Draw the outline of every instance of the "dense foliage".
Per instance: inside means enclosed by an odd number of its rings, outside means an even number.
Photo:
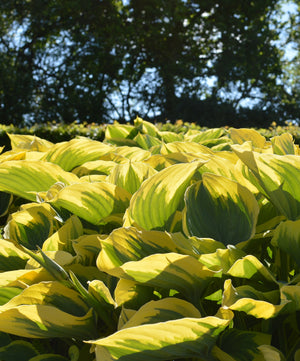
[[[54,120],[60,122],[71,123],[75,121],[104,123],[113,119],[121,121],[133,119],[136,114],[160,121],[181,119],[197,122],[203,126],[249,126],[266,127],[273,121],[279,123],[288,119],[299,120],[299,69],[298,56],[289,63],[282,57],[286,44],[294,44],[298,37],[296,16],[283,17],[280,10],[281,0],[246,1],[150,0],[143,1],[91,0],[56,0],[46,2],[42,0],[3,0],[0,4],[0,117],[2,123],[20,125],[23,121],[40,123]],[[255,101],[253,110],[246,105],[245,100]],[[280,34],[285,34],[284,40],[279,39]]]
[[[299,262],[300,198],[299,184],[300,150],[289,133],[278,134],[268,140],[254,129],[216,128],[203,131],[191,128],[184,133],[161,129],[137,117],[132,125],[107,125],[103,142],[81,137],[56,144],[32,135],[9,134],[12,149],[0,155],[0,194],[2,237],[0,241],[0,359],[6,361],[93,361],[162,361],[169,360],[204,361],[298,361],[300,352],[300,266]]]
[[[37,136],[53,143],[56,143],[70,140],[78,136],[83,136],[94,140],[103,141],[105,137],[105,132],[108,124],[82,123],[75,122],[70,124],[51,122],[52,123],[33,124],[35,125],[22,127],[11,125],[0,125],[0,144],[4,146],[6,151],[11,149],[11,142],[8,134],[17,134]],[[256,130],[268,140],[273,137],[286,133],[290,133],[293,137],[295,143],[300,145],[300,127],[288,122],[284,125],[280,126],[273,122],[269,128],[252,128]],[[181,119],[173,123],[169,122],[163,123],[154,123],[155,127],[160,131],[169,131],[183,135],[192,130],[205,131],[209,129],[208,127],[202,127],[194,123],[183,122]],[[118,122],[114,122],[113,125],[118,125]],[[223,127],[224,131],[229,127]]]

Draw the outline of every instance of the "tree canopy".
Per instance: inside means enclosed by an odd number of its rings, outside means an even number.
[[[1,123],[8,124],[55,121],[72,122],[76,120],[89,122],[104,123],[115,119],[121,122],[130,120],[138,114],[146,119],[160,121],[181,119],[209,126],[233,125],[238,126],[268,126],[273,120],[279,123],[289,119],[300,120],[299,108],[300,98],[299,85],[300,73],[298,40],[300,22],[296,12],[288,17],[282,17],[281,8],[282,0],[242,1],[236,0],[58,0],[2,0],[0,4],[0,111]],[[287,61],[284,55],[284,49],[287,44],[295,45],[294,58]],[[299,0],[293,0],[293,4],[299,7]]]

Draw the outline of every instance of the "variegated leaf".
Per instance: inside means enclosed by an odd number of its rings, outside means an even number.
[[[218,335],[228,326],[230,320],[212,316],[201,318],[185,318],[151,324],[146,324],[139,326],[123,329],[105,338],[89,342],[96,346],[96,361],[113,361],[121,359],[125,361],[136,361],[171,360],[178,358],[199,357],[205,359],[209,358],[211,350],[216,343]]]
[[[177,164],[165,169],[144,181],[139,190],[135,193],[131,199],[128,212],[125,217],[125,227],[135,223],[146,230],[157,229],[164,229],[168,220],[174,213],[183,199],[183,195],[191,180],[203,162],[198,161],[187,164]]]
[[[105,182],[97,182],[95,183],[85,183],[84,186],[81,184],[73,184],[62,189],[51,202],[55,207],[61,207],[67,210],[81,218],[95,225],[104,224],[109,216],[120,214],[123,214],[128,206],[131,195],[125,190],[113,184]]]
[[[62,337],[71,337],[84,339],[97,336],[92,312],[77,292],[65,286],[58,282],[43,282],[29,287],[2,306],[0,306],[0,331],[9,333],[23,337],[37,338]]]
[[[48,162],[40,161],[14,160],[0,163],[0,191],[8,192],[31,201],[36,201],[36,196],[38,192],[47,191],[51,186],[57,182],[62,182],[65,184],[70,184],[78,181],[78,177],[74,174],[65,171],[57,165]]]
[[[202,175],[202,181],[193,184],[187,190],[185,196],[186,209],[185,209],[183,225],[185,231],[192,236],[212,238],[225,244],[235,244],[239,242],[248,240],[254,235],[259,209],[258,203],[253,195],[248,189],[236,182],[224,177],[208,173]]]
[[[111,171],[109,175],[106,179],[107,181],[120,187],[128,191],[129,193],[134,194],[140,187],[143,181],[148,178],[157,173],[154,168],[142,162],[133,162],[129,161],[131,162],[116,165]]]

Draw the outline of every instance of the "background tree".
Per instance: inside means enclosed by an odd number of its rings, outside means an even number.
[[[299,37],[298,28],[292,25],[300,24],[296,15],[285,21],[280,16],[280,0],[247,1],[229,0],[143,0],[54,0],[47,2],[40,0],[3,0],[0,5],[0,114],[2,123],[9,123],[58,121],[71,122],[76,120],[101,123],[116,119],[122,121],[131,120],[137,114],[151,120],[161,120],[182,118],[187,121],[196,121],[203,125],[218,126],[227,124],[267,126],[274,120],[282,122],[288,118],[299,119],[299,65],[286,63],[282,55],[284,44],[278,40],[283,30],[288,34],[285,41],[294,43]]]
[[[131,0],[128,5],[131,26],[136,30],[133,34],[133,51],[128,50],[137,63],[131,68],[140,69],[154,68],[157,72],[157,84],[154,105],[158,105],[161,111],[158,118],[162,120],[180,117],[190,121],[201,120],[204,125],[221,125],[229,121],[238,124],[241,120],[245,121],[249,112],[243,110],[239,115],[239,106],[244,99],[259,101],[262,110],[266,102],[272,99],[272,90],[281,74],[280,51],[274,43],[278,38],[278,29],[274,24],[278,1],[273,0],[257,2],[223,1],[159,1],[151,0],[145,1]],[[213,83],[209,88],[205,82],[210,78]],[[266,117],[260,117],[260,123],[266,123]]]

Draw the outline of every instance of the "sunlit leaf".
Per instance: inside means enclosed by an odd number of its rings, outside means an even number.
[[[55,251],[44,251],[43,253],[48,257],[59,265],[63,267],[67,265],[71,264],[75,261],[75,257],[70,253],[65,251],[59,250]],[[38,252],[34,252],[36,258],[30,258],[27,263],[26,265],[26,269],[35,269],[41,267],[39,266],[44,266],[44,262],[42,257],[41,256]],[[35,260],[38,259],[39,261]]]
[[[158,231],[151,231],[139,230],[133,227],[126,228],[115,229],[106,239],[101,240],[102,249],[99,255],[97,262],[102,267],[104,266],[106,270],[115,268],[120,266],[124,263],[141,259],[152,254],[159,253],[180,252],[180,248],[176,246],[171,236],[164,232]]]
[[[27,152],[23,150],[24,151],[16,151],[10,150],[12,151],[7,151],[2,154],[0,154],[0,163],[3,163],[7,161],[18,160],[25,160],[26,158]]]
[[[26,263],[29,258],[28,254],[27,254],[23,252],[15,246],[12,242],[1,239],[0,240],[0,272],[19,269],[23,269],[24,268]]]
[[[58,143],[49,150],[45,155],[43,159],[48,162],[56,164],[66,171],[69,171],[89,161],[100,159],[101,156],[111,151],[112,147],[106,144],[93,140],[86,138],[82,137],[78,139],[73,139],[67,142]]]
[[[89,183],[102,182],[104,181],[105,182],[107,177],[108,176],[104,175],[90,174],[92,175],[88,175],[80,177],[80,182],[85,182]]]
[[[206,359],[210,355],[210,351],[217,341],[217,337],[228,325],[230,321],[213,316],[201,318],[185,318],[152,324],[147,324],[121,330],[105,338],[89,342],[96,346],[96,361],[112,361],[121,359],[125,361],[135,361],[172,360],[175,358],[198,357]]]
[[[11,145],[12,150],[17,150],[24,149],[32,151],[45,152],[47,151],[55,145],[51,142],[47,140],[41,138],[34,135],[14,134],[9,134],[10,133],[7,134],[10,139]]]
[[[257,297],[253,298],[253,296],[257,296],[252,292],[250,293],[252,297],[244,297],[244,295],[239,295],[238,288],[233,288],[232,281],[228,279],[225,281],[222,302],[222,306],[228,308],[233,311],[240,311],[244,312],[249,315],[259,318],[267,319],[272,318],[278,315],[285,306],[287,305],[288,301],[284,301],[279,304],[274,304],[270,302],[263,300],[257,299]]]
[[[223,273],[225,273],[229,270],[236,260],[237,260],[245,256],[244,252],[234,247],[229,247],[231,248],[223,249],[218,249],[213,253],[203,254],[199,256],[199,261],[205,265],[207,267],[213,270],[217,270],[221,269]]]
[[[51,202],[55,207],[61,207],[67,210],[81,218],[93,224],[97,225],[105,222],[105,219],[109,216],[116,214],[124,213],[128,206],[131,195],[125,190],[108,182],[98,182],[94,183],[87,183],[82,186],[82,184],[73,184],[62,189]]]
[[[201,157],[201,155],[214,154],[212,150],[205,146],[195,142],[185,142],[181,141],[183,142],[176,142],[165,144],[164,148],[161,149],[161,154],[166,155],[170,153],[176,153],[178,152],[189,153],[193,155],[196,155]]]
[[[165,155],[157,154],[152,155],[152,156],[144,161],[144,163],[148,164],[152,167],[158,171],[159,171],[172,165],[180,163],[189,163],[199,158],[198,156],[185,153],[175,152],[177,153],[170,153]]]
[[[265,137],[263,136],[257,131],[253,129],[245,128],[240,128],[238,129],[234,128],[230,128],[229,131],[230,138],[235,142],[233,143],[241,144],[247,141],[251,141],[254,147],[260,148],[264,148],[266,141]]]
[[[284,155],[289,154],[297,154],[295,150],[295,148],[292,135],[288,133],[285,133],[271,138],[272,146],[274,154]]]
[[[1,287],[0,290],[0,305],[4,305],[5,304],[14,297],[20,294],[23,290],[23,288],[17,287]]]
[[[138,133],[134,140],[137,144],[139,146],[143,149],[148,150],[152,147],[161,144],[161,141],[156,137],[152,136],[148,134],[144,134]]]
[[[23,269],[1,272],[0,275],[0,287],[18,287],[25,288],[30,285],[44,281],[53,281],[54,279],[49,272],[42,268],[36,269]]]
[[[153,286],[177,290],[184,295],[187,299],[192,301],[199,300],[205,289],[214,277],[221,277],[220,273],[212,271],[200,263],[198,260],[191,256],[174,253],[166,253],[164,254],[154,254],[137,261],[133,261],[125,263],[120,267],[112,268],[107,267],[106,263],[102,262],[101,258],[97,258],[97,265],[100,270],[108,273],[117,277],[135,281],[148,286]]]
[[[83,339],[89,337],[93,337],[97,334],[95,328],[92,312],[76,291],[64,286],[58,282],[43,282],[29,287],[20,294],[16,296],[4,305],[0,307],[0,331],[9,333],[24,337],[40,338],[51,337],[73,337]]]
[[[95,160],[93,161],[86,162],[81,165],[81,166],[77,167],[72,170],[72,173],[76,174],[79,178],[85,175],[97,174],[98,175],[109,175],[111,171],[116,165],[118,163],[116,163],[112,161],[99,160]]]
[[[32,203],[25,206],[19,211],[10,215],[9,220],[4,229],[4,238],[12,240],[32,250],[37,249],[37,246],[41,246],[46,239],[53,234],[55,212],[51,208],[49,204],[42,204]]]
[[[277,281],[269,270],[255,257],[251,255],[247,255],[241,259],[237,260],[227,272],[230,276],[249,279],[254,278],[259,281],[266,284],[267,283],[277,285]]]
[[[177,247],[180,247],[182,251],[179,253],[184,253],[198,256],[202,254],[206,254],[216,252],[217,249],[225,249],[225,245],[222,243],[210,238],[187,237],[180,232],[172,233],[171,236],[174,242],[176,243]]]
[[[289,220],[296,220],[300,215],[300,196],[298,176],[300,168],[300,159],[298,155],[287,155],[283,156],[274,154],[260,154],[236,145],[232,147],[236,153],[252,172],[249,174],[250,180],[273,204],[277,208],[281,214],[285,215]]]
[[[189,132],[186,133],[184,137],[185,140],[195,142],[200,142],[204,140],[208,140],[215,139],[219,138],[223,136],[225,132],[225,129],[223,128],[212,128],[205,131],[203,131],[192,134]]]
[[[135,135],[136,135],[138,131],[137,130],[133,125],[125,124],[108,124],[105,129],[105,140],[124,139],[133,139]]]
[[[55,182],[62,182],[65,184],[70,184],[78,181],[78,177],[74,174],[62,170],[58,165],[42,161],[36,161],[17,160],[13,161],[9,161],[0,163],[0,191],[8,192],[26,199],[28,200],[35,201],[37,192],[47,191]]]
[[[136,162],[142,161],[150,157],[151,156],[151,152],[143,149],[139,147],[127,146],[121,146],[117,148],[112,152],[110,154],[128,159],[129,159]],[[118,163],[124,163],[124,160],[123,162],[115,160],[115,158],[111,156],[111,159],[106,159],[108,160],[115,161]],[[107,158],[103,157],[100,159],[107,160],[105,159]]]
[[[102,281],[98,280],[92,280],[94,281],[90,281],[88,287],[88,291],[91,295],[95,297],[95,299],[102,303],[103,301],[110,305],[114,307],[116,306],[116,303],[113,298],[108,288]]]
[[[157,173],[154,168],[144,163],[140,162],[133,162],[129,162],[124,164],[119,164],[114,167],[107,178],[107,181],[116,185],[126,190],[133,195],[137,191],[144,180]]]
[[[148,302],[141,307],[130,319],[128,322],[123,325],[122,329],[138,326],[145,324],[151,324],[161,322],[165,322],[170,320],[174,320],[186,317],[201,318],[201,315],[198,309],[190,303],[181,299],[168,297],[161,300]]]
[[[72,253],[73,250],[71,241],[80,237],[83,233],[83,228],[81,223],[78,217],[73,215],[66,222],[62,227],[58,229],[59,230],[45,240],[42,246],[42,251],[54,251],[63,250]]]
[[[135,193],[131,199],[125,224],[128,225],[135,223],[147,230],[163,228],[168,220],[176,210],[182,200],[185,190],[196,172],[203,163],[204,162],[199,161],[186,164],[177,164],[165,169],[144,181],[139,190]]]
[[[178,134],[174,132],[168,131],[159,131],[159,133],[158,134],[161,139],[162,140],[166,143],[168,143],[178,141],[182,141],[184,138],[183,134]]]
[[[144,120],[141,118],[137,116],[134,121],[134,125],[136,129],[145,134],[148,134],[155,137],[159,132],[155,125],[149,122]]]

